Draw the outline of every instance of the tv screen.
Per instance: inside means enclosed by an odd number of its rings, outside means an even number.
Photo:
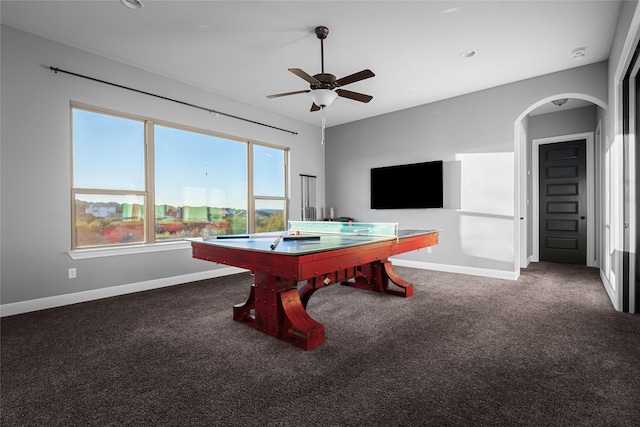
[[[443,161],[438,161],[374,168],[371,169],[371,209],[400,209],[423,208],[443,208]]]

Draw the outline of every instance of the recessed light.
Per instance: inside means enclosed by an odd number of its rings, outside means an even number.
[[[459,55],[463,58],[470,58],[476,55],[477,52],[475,50],[471,49],[469,50],[464,51]]]
[[[128,8],[138,10],[143,8],[143,3],[139,0],[121,0],[121,3]]]

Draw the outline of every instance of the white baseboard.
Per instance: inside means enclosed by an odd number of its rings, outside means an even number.
[[[610,299],[615,310],[620,311],[622,311],[622,309],[617,302],[616,293],[611,284],[607,278],[602,270],[600,270],[600,277],[607,294]]]
[[[390,258],[393,264],[393,265],[414,268],[461,274],[510,280],[517,280],[520,275],[520,271],[508,271],[488,269],[451,265],[430,263],[392,258]]]
[[[137,292],[167,287],[200,280],[204,280],[239,273],[247,270],[234,267],[226,267],[202,272],[164,278],[74,293],[48,297],[0,305],[0,317],[8,316],[57,307]],[[520,271],[515,272],[460,266],[429,263],[390,258],[394,265],[422,269],[510,280],[517,280]]]
[[[196,281],[209,279],[248,271],[246,270],[234,267],[223,268],[196,273],[157,279],[135,283],[115,286],[93,290],[36,299],[0,305],[0,317],[8,316],[73,304],[137,292],[161,288]]]

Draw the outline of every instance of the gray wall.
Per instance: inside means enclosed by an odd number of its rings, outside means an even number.
[[[518,191],[514,187],[514,124],[519,117],[528,129],[526,114],[538,100],[574,92],[614,104],[616,90],[614,77],[638,1],[624,1],[609,63],[594,64],[328,129],[326,146],[317,145],[318,129],[219,96],[88,53],[3,27],[1,41],[1,181],[0,238],[1,304],[7,304],[172,277],[177,280],[194,272],[207,271],[216,266],[190,259],[189,250],[72,261],[67,254],[70,244],[70,177],[69,104],[71,100],[106,108],[291,147],[291,216],[295,220],[300,206],[298,173],[318,175],[318,207],[334,206],[338,215],[353,216],[360,220],[399,222],[401,227],[441,228],[441,242],[430,254],[425,251],[404,255],[404,259],[432,265],[486,269],[511,272],[516,271],[514,230]],[[446,208],[436,210],[378,211],[369,210],[369,171],[370,167],[440,159],[446,161],[447,185]],[[214,120],[189,109],[66,76],[56,75],[46,69],[49,64],[206,106],[300,132],[296,137],[229,119]],[[606,112],[598,108],[598,118],[602,120],[603,141],[600,153],[604,153],[616,138],[616,115],[612,106]],[[78,279],[67,280],[67,268],[78,267]]]
[[[538,101],[559,94],[568,93],[583,94],[607,102],[607,62],[601,62],[502,86],[353,123],[331,128],[327,132],[326,165],[326,202],[341,216],[350,216],[363,221],[398,222],[401,228],[441,229],[440,242],[430,253],[421,250],[397,258],[410,261],[451,266],[463,271],[467,268],[507,272],[515,272],[520,264],[515,261],[516,247],[514,216],[516,210],[514,126],[519,117]],[[445,163],[446,196],[444,209],[374,210],[369,209],[369,172],[372,167],[443,159]],[[416,192],[428,183],[396,183],[416,187]]]
[[[594,132],[597,125],[597,106],[594,105],[589,107],[577,108],[559,112],[544,114],[530,116],[529,122],[528,141],[535,139],[586,132]]]
[[[217,268],[215,264],[192,259],[189,249],[78,260],[74,261],[69,256],[71,236],[70,163],[70,100],[111,110],[143,116],[291,148],[290,191],[290,219],[300,219],[300,173],[318,175],[317,197],[319,206],[324,206],[324,147],[319,142],[319,128],[298,122],[183,84],[85,52],[3,26],[1,37],[1,142],[1,301],[3,305],[17,302],[175,277],[178,284],[184,276]],[[298,132],[294,135],[228,118],[218,118],[208,113],[151,97],[63,74],[54,74],[47,66],[53,66],[199,105]],[[68,279],[69,267],[77,267],[77,279]]]

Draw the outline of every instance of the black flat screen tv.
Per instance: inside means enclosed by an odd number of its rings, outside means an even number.
[[[371,169],[371,209],[403,209],[426,208],[443,208],[443,161],[438,161],[374,168]]]

